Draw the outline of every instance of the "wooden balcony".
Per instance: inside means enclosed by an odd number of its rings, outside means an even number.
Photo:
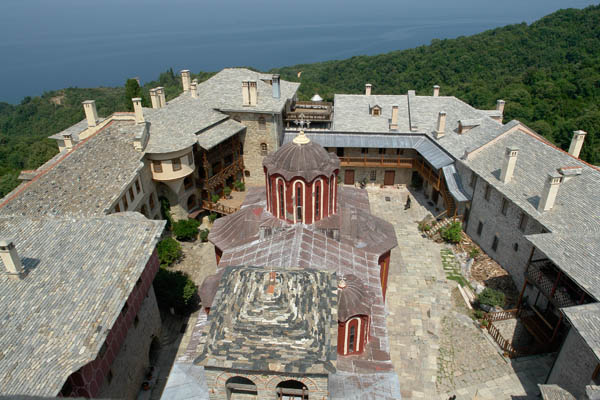
[[[373,156],[339,157],[341,167],[376,167],[399,168],[413,168],[414,159],[410,158],[402,158],[382,155],[377,157]]]
[[[413,164],[413,168],[419,172],[423,178],[430,184],[438,191],[440,191],[441,176],[438,172],[433,169],[423,160],[415,159]]]
[[[218,213],[224,215],[228,215],[236,212],[240,209],[239,208],[231,207],[223,205],[219,203],[214,203],[204,200],[202,202],[202,208],[206,210]]]
[[[235,176],[238,172],[242,172],[244,168],[243,158],[244,157],[240,156],[230,164],[215,174],[204,181],[204,185],[205,189],[212,191],[220,185],[225,185],[226,180],[230,177]]]
[[[548,260],[537,260],[530,263],[525,274],[528,282],[534,285],[543,293],[546,298],[559,308],[574,306],[586,302],[587,297],[584,292],[580,289]]]

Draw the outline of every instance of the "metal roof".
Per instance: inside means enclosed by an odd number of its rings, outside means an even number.
[[[461,181],[460,176],[456,170],[454,164],[443,167],[442,169],[446,182],[449,191],[454,198],[458,202],[465,202],[471,200],[470,196],[463,189]]]

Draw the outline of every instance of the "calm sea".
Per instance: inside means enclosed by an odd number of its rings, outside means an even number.
[[[512,23],[531,22],[562,7],[584,7],[599,1],[566,0],[422,0],[418,2],[399,0],[303,0],[298,2],[266,0],[245,1],[239,0],[101,0],[0,0],[0,101],[16,103],[25,96],[39,95],[45,91],[71,86],[86,87],[123,85],[127,78],[137,76],[143,81],[154,79],[167,68],[211,71],[231,66],[251,66],[265,70],[273,67],[375,54],[427,44],[434,38],[453,38]]]

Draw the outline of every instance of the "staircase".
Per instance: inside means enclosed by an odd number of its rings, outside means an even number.
[[[457,221],[463,222],[462,221],[462,216],[452,216],[454,217],[446,218],[442,219],[434,223],[428,231],[426,231],[426,235],[430,238],[431,238],[441,229]]]
[[[448,190],[446,184],[444,183],[440,188],[441,193],[443,197],[447,212],[446,215],[452,217],[455,215],[456,211],[456,204],[454,199]]]

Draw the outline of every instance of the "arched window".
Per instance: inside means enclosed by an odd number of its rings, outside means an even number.
[[[354,352],[356,339],[356,328],[355,326],[351,326],[349,331],[348,348],[348,352],[350,353]]]
[[[278,400],[288,399],[301,400],[309,400],[309,392],[307,386],[301,382],[296,380],[288,380],[279,383],[276,387],[276,395]]]
[[[261,143],[260,145],[261,155],[266,156],[268,152],[268,147],[266,143]]]
[[[300,185],[298,184],[296,188],[296,209],[297,213],[296,217],[298,222],[302,222],[302,189]]]
[[[320,217],[320,189],[321,185],[322,184],[318,183],[316,184],[315,185],[315,217]]]
[[[258,120],[258,129],[261,130],[266,130],[266,122],[265,118],[261,116]]]
[[[239,376],[235,376],[228,379],[225,384],[227,396],[227,399],[231,399],[233,394],[239,394],[241,397],[246,398],[246,396],[257,396],[258,392],[256,386],[253,381],[247,378]]]
[[[330,215],[334,214],[335,212],[335,191],[337,182],[336,181],[335,175],[331,175],[331,177],[329,183],[329,187],[330,191],[329,196],[329,211]]]
[[[285,218],[285,214],[284,211],[285,207],[284,202],[284,186],[282,181],[280,181],[278,188],[278,193],[279,199],[278,204],[279,202],[279,216]]]

